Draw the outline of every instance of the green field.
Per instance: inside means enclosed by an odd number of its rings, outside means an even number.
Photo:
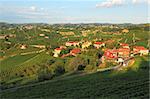
[[[89,99],[123,99],[148,99],[148,90],[149,92],[148,85],[149,81],[148,76],[148,70],[139,70],[138,72],[128,71],[130,72],[113,74],[112,72],[98,73],[91,74],[83,76],[79,76],[63,79],[39,83],[38,85],[26,86],[28,87],[10,89],[1,93],[0,96],[1,94],[2,99],[21,99],[25,98],[30,99],[61,99],[82,99],[80,98]]]
[[[15,68],[15,66],[19,66],[20,65],[26,61],[36,56],[38,54],[31,54],[27,55],[17,55],[12,57],[8,57],[8,58],[1,61],[1,63],[0,67],[1,71],[3,71],[11,68]]]

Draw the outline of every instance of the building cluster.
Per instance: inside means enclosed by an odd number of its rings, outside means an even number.
[[[75,47],[71,50],[69,50],[71,51],[67,54],[62,55],[62,57],[71,56],[69,55],[74,56],[75,56],[80,53],[82,53],[80,52],[85,50],[83,49],[85,49],[91,46],[91,45],[98,49],[101,47],[105,46],[105,43],[103,42],[94,42],[94,43],[87,41],[82,41],[84,42],[80,41],[82,42],[72,41],[67,42],[65,43],[65,47],[62,47],[62,46],[58,48],[54,49],[53,53],[55,54],[52,56],[56,57],[60,57],[59,56],[62,50],[64,50],[68,47],[73,46]]]
[[[133,50],[132,51],[129,45],[124,43],[120,43],[120,48],[116,49],[107,49],[104,51],[103,60],[103,61],[106,60],[113,61],[121,63],[130,58],[130,57],[134,57],[133,56],[138,54],[142,56],[143,55],[148,55],[149,51],[149,50],[142,46],[133,46]]]
[[[110,61],[119,63],[123,63],[126,62],[124,61],[129,59],[135,55],[147,55],[149,54],[149,50],[146,48],[142,46],[133,46],[132,49],[129,45],[129,44],[124,43],[120,43],[120,46],[117,50],[116,48],[112,49],[105,48],[104,53],[101,59],[103,61],[101,62]],[[105,42],[101,42],[97,41],[93,42],[93,43],[88,41],[80,42],[74,41],[70,41],[65,43],[65,46],[61,47],[55,49],[53,53],[54,53],[53,57],[59,57],[62,50],[64,50],[68,47],[70,46],[74,46],[74,48],[68,53],[61,56],[63,58],[69,56],[75,56],[83,51],[87,48],[91,46],[91,44],[94,48],[98,49],[104,47],[105,47],[106,43]]]

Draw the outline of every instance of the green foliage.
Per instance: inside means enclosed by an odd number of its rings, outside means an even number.
[[[79,57],[75,57],[69,60],[68,61],[65,65],[65,67],[66,71],[71,72],[72,71],[76,71],[81,69],[82,71],[82,68],[86,67],[87,63],[87,62],[84,58],[77,56]]]
[[[57,76],[65,73],[64,62],[63,60],[59,59],[51,65],[50,64],[49,69],[53,75]]]
[[[49,80],[52,79],[53,75],[52,74],[48,69],[47,67],[41,67],[41,69],[39,69],[38,75],[38,79],[40,82],[45,80]]]

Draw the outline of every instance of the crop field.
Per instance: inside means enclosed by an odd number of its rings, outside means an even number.
[[[1,71],[3,71],[11,68],[15,68],[15,66],[18,66],[28,60],[36,56],[38,54],[30,54],[28,55],[18,55],[10,57],[8,57],[8,58],[1,61],[1,63],[0,67]]]
[[[144,70],[136,72],[130,71],[126,73],[122,73],[114,74],[110,72],[101,73],[89,74],[89,75],[73,77],[69,79],[62,79],[55,81],[50,81],[41,83],[37,85],[27,86],[28,87],[10,89],[1,93],[0,96],[1,94],[2,99],[14,99],[29,98],[27,99],[40,98],[45,99],[49,98],[53,99],[64,98],[72,98],[94,98],[119,99],[132,99],[134,96],[134,99],[148,99],[148,90],[149,92],[148,85],[149,85],[148,72],[147,70],[142,71]]]

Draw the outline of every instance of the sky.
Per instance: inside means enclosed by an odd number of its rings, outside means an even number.
[[[146,23],[150,22],[150,18],[149,17],[150,15],[148,5],[150,5],[150,0],[0,0],[0,22],[19,23],[47,23],[51,24],[58,23],[136,23],[134,24],[142,23]]]

